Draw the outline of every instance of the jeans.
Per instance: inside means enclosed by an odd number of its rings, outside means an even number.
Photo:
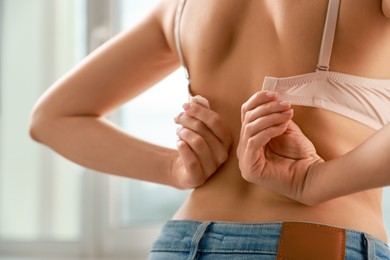
[[[162,230],[161,234],[155,242],[152,248],[148,260],[186,260],[197,259],[201,260],[220,259],[246,260],[253,259],[261,260],[276,259],[282,223],[253,223],[202,222],[182,220],[178,221],[168,221]],[[362,232],[346,229],[345,251],[347,260],[374,260],[390,259],[390,253],[388,245],[376,238],[368,234]],[[314,260],[321,260],[320,256]]]

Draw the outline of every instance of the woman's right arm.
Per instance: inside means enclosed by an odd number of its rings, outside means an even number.
[[[180,188],[189,188],[181,182],[172,173],[172,167],[185,169],[186,158],[178,159],[178,151],[157,146],[132,137],[104,118],[108,113],[148,88],[178,67],[181,63],[174,49],[171,35],[176,1],[164,0],[143,22],[133,29],[117,36],[95,51],[75,68],[61,78],[50,87],[37,102],[33,110],[30,123],[30,134],[35,140],[48,146],[65,157],[81,165],[98,171],[172,186]]]
[[[316,204],[346,195],[371,189],[384,187],[390,185],[390,122],[379,130],[364,142],[348,153],[340,157],[329,161],[317,163],[312,165],[307,174],[308,177],[306,185],[310,199],[310,204]]]
[[[289,104],[280,103],[275,93],[259,92],[254,95],[243,105],[242,116],[242,128],[240,142],[237,152],[243,177],[250,182],[267,188],[306,205],[311,206],[336,198],[371,189],[384,187],[390,185],[390,123],[386,125],[361,144],[343,156],[327,161],[322,160],[317,154],[313,144],[300,130],[298,126],[291,121],[292,115]]]

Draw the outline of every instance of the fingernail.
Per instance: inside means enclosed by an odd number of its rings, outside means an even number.
[[[187,111],[190,107],[190,103],[184,103],[182,106],[185,111]]]
[[[281,114],[285,115],[289,115],[293,114],[293,109],[289,109],[289,110],[282,112]]]
[[[176,130],[176,134],[179,134],[180,130],[181,132],[182,127],[178,127]]]
[[[283,106],[291,106],[291,102],[289,101],[280,101],[279,104]]]
[[[265,95],[268,97],[276,97],[278,93],[276,92],[267,92]]]

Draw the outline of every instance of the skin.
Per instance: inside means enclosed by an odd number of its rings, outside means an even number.
[[[383,13],[386,17],[390,19],[390,0],[382,0],[382,7]]]
[[[381,205],[382,187],[390,184],[388,157],[377,154],[390,154],[389,125],[377,132],[365,125],[329,111],[280,103],[276,95],[260,91],[265,76],[283,77],[312,72],[316,68],[328,0],[311,1],[307,0],[291,1],[277,0],[255,1],[217,0],[188,0],[182,21],[182,43],[191,78],[190,93],[205,96],[210,101],[210,109],[199,104],[191,103],[183,105],[183,111],[174,120],[183,127],[176,133],[179,137],[178,150],[167,149],[135,139],[106,120],[104,116],[152,85],[180,66],[173,33],[174,19],[177,0],[163,0],[159,6],[138,26],[117,36],[93,53],[74,69],[60,79],[38,100],[31,117],[30,134],[35,140],[48,146],[64,156],[84,166],[111,174],[169,185],[182,189],[195,188],[184,204],[172,218],[179,219],[250,222],[301,221],[316,222],[364,231],[386,241]],[[390,39],[389,0],[343,0],[341,6],[331,61],[331,70],[365,77],[385,79],[390,77]]]

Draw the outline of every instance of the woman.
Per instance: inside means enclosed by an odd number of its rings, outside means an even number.
[[[122,33],[90,55],[77,67],[57,81],[37,102],[31,119],[31,136],[66,157],[86,167],[112,174],[169,185],[181,189],[195,188],[184,204],[167,224],[152,250],[150,259],[275,259],[367,259],[390,259],[381,206],[382,187],[390,184],[390,114],[390,43],[390,0],[317,0],[286,1],[282,0],[252,1],[220,0],[163,0],[151,14],[133,30]],[[105,120],[103,116],[140,93],[182,65],[186,68],[191,79],[189,87],[192,95],[201,95],[209,101],[209,106],[201,96],[183,105],[184,111],[174,119],[181,127],[178,132],[178,151],[160,147],[133,138]]]

